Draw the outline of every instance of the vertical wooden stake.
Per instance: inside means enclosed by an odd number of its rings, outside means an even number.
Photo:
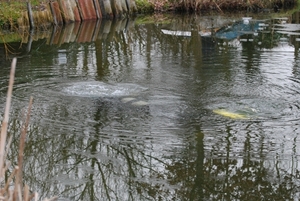
[[[33,29],[35,25],[34,24],[33,15],[30,1],[28,0],[27,0],[27,4],[28,16],[30,25],[30,29]]]
[[[50,2],[49,6],[50,4],[50,9],[53,17],[53,21],[54,25],[55,25],[59,24],[57,23],[57,19],[56,15],[55,10],[52,3]]]

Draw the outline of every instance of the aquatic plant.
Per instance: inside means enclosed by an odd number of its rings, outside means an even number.
[[[27,114],[25,118],[24,123],[21,130],[18,159],[17,158],[18,164],[12,168],[11,162],[6,159],[7,154],[9,151],[12,138],[11,136],[7,142],[7,134],[12,93],[16,64],[17,59],[15,57],[12,61],[7,96],[4,117],[2,122],[0,144],[0,176],[1,180],[0,195],[0,200],[7,201],[13,200],[14,201],[29,201],[33,199],[38,200],[38,193],[30,193],[29,187],[25,184],[23,187],[22,175],[23,175],[22,169],[24,157],[23,155],[25,146],[25,142],[29,123],[31,107],[32,107],[33,98],[31,97],[29,102]],[[54,197],[50,199],[45,199],[49,201],[58,199]],[[12,169],[10,176],[9,174],[9,170]],[[13,189],[9,187],[13,185]]]

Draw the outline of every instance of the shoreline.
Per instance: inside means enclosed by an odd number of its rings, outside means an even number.
[[[140,14],[173,13],[188,13],[199,14],[212,12],[221,14],[230,12],[231,13],[238,13],[242,12],[251,13],[267,13],[278,12],[284,9],[290,9],[294,8],[299,0],[252,0],[250,5],[250,3],[238,0],[217,0],[213,1],[207,0],[184,0],[180,1],[160,0],[133,0],[135,8],[130,8],[127,12],[118,16],[108,15],[96,16],[98,19],[103,17],[103,19],[110,18],[119,18],[132,15]],[[31,29],[47,29],[51,26],[56,25],[66,24],[78,21],[78,18],[68,19],[64,15],[65,10],[61,9],[59,16],[55,16],[55,12],[53,10],[53,5],[63,8],[60,1],[54,1],[47,3],[37,0],[32,1],[30,6],[26,5],[26,2],[13,2],[7,3],[6,1],[0,0],[0,36],[5,32],[13,31],[13,32]],[[33,20],[35,24],[33,28],[32,24]],[[80,19],[83,21],[86,19]],[[32,13],[31,15],[27,13]]]
[[[208,0],[184,0],[178,1],[180,0],[175,1],[165,0],[136,0],[138,7],[139,12],[145,13],[152,12],[166,12],[170,11],[177,12],[185,12],[194,13],[209,12],[213,11],[221,13],[230,11],[231,12],[239,12],[243,11],[250,12],[263,12],[266,10],[274,12],[278,12],[282,9],[290,9],[296,6],[300,1],[300,0],[253,0],[249,1],[233,0],[216,0],[212,1]]]

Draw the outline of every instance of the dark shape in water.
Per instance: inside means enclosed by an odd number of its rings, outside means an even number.
[[[235,23],[233,25],[229,27],[224,27],[217,31],[215,35],[218,38],[223,39],[232,40],[246,34],[248,32],[256,32],[259,28],[259,24],[258,22],[252,23],[242,20]]]

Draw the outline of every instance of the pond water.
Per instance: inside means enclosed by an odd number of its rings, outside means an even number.
[[[276,18],[262,15],[247,18],[240,16],[166,16],[162,18],[150,17],[151,22],[138,19],[114,21],[89,22],[82,24],[72,24],[66,27],[57,27],[51,32],[32,36],[20,48],[20,43],[9,44],[19,55],[17,66],[10,120],[9,132],[13,137],[10,159],[14,162],[17,155],[20,129],[30,96],[34,98],[25,152],[24,179],[33,191],[37,191],[41,197],[59,196],[60,200],[298,200],[300,196],[300,146],[299,131],[300,109],[300,60],[299,56],[300,32],[299,15]],[[10,61],[3,58],[0,62],[2,67],[0,74],[0,102],[4,109],[6,98]]]

